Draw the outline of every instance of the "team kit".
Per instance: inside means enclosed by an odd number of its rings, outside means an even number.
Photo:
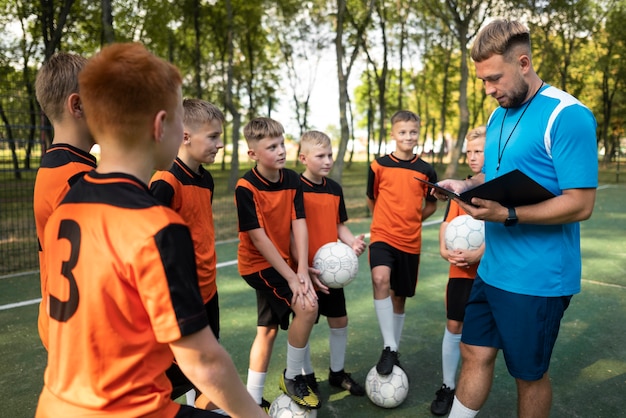
[[[35,417],[124,416],[169,417],[321,417],[321,373],[311,362],[311,331],[324,317],[328,327],[328,385],[385,409],[399,407],[409,396],[411,372],[403,367],[400,354],[407,299],[416,295],[424,222],[436,212],[438,200],[446,204],[439,234],[439,253],[450,265],[445,294],[445,327],[441,342],[441,382],[433,388],[432,415],[474,418],[487,398],[493,373],[489,371],[499,350],[504,352],[507,369],[518,385],[520,415],[548,416],[551,399],[548,367],[563,313],[580,287],[579,221],[590,217],[597,183],[595,120],[589,109],[573,97],[542,81],[531,67],[529,30],[517,22],[494,20],[480,32],[470,53],[486,92],[500,103],[485,125],[469,130],[465,139],[466,161],[473,174],[462,180],[439,180],[435,168],[417,154],[421,117],[409,110],[398,110],[389,117],[393,152],[375,159],[369,166],[364,197],[372,215],[368,238],[350,231],[342,186],[329,176],[334,164],[331,137],[318,130],[305,131],[299,139],[300,173],[288,168],[283,124],[269,117],[253,117],[242,129],[253,166],[236,182],[234,198],[238,223],[237,271],[256,298],[257,321],[244,382],[220,341],[220,310],[213,203],[215,184],[209,168],[222,148],[226,116],[217,106],[204,100],[182,97],[182,78],[177,68],[137,43],[110,44],[89,59],[60,51],[41,66],[36,79],[36,97],[54,128],[54,140],[42,158],[34,189],[34,208],[39,246],[42,297],[37,329],[49,357]],[[355,380],[347,354],[349,325],[345,292],[358,274],[360,256],[368,258],[380,346],[364,381]],[[273,400],[263,397],[277,334],[287,333],[283,369],[276,383],[282,393]],[[506,186],[502,195],[477,193],[464,200],[470,190],[492,190],[498,181],[514,177],[533,182],[536,199],[519,203]],[[548,264],[531,262],[542,254],[556,254]],[[89,151],[96,142],[101,147],[98,161]],[[528,405],[524,393],[537,394]]]

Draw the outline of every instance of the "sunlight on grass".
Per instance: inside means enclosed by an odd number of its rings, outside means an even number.
[[[621,361],[614,359],[600,359],[591,365],[581,370],[580,377],[581,379],[595,381],[602,381],[614,378],[621,375],[625,375],[624,380],[626,380],[626,361]]]

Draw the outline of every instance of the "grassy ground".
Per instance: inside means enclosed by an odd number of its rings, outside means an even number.
[[[582,224],[583,270],[583,292],[575,297],[565,316],[552,360],[551,373],[554,390],[553,417],[624,417],[623,391],[626,386],[626,338],[621,331],[626,313],[626,212],[626,186],[612,186],[599,190],[593,217]],[[429,405],[441,381],[440,346],[445,322],[443,300],[447,271],[446,263],[439,257],[437,239],[438,224],[424,227],[424,244],[417,295],[407,302],[407,318],[400,349],[402,363],[411,378],[410,396],[399,408],[388,410],[380,409],[364,398],[352,397],[327,385],[328,351],[328,326],[322,322],[314,328],[311,343],[314,366],[320,379],[324,404],[318,417],[430,417]],[[0,310],[0,417],[20,418],[33,417],[46,359],[36,334],[37,304]],[[243,380],[247,369],[249,348],[254,336],[256,315],[254,294],[237,273],[235,265],[218,269],[218,279],[222,316],[222,343],[230,353]],[[346,368],[358,381],[363,382],[368,371],[377,362],[382,343],[374,312],[366,257],[361,257],[359,277],[346,288],[350,321]],[[515,416],[516,388],[500,357],[491,394],[480,416],[497,418]],[[0,306],[38,297],[38,279],[36,275],[0,279]],[[279,394],[278,377],[285,364],[286,334],[281,332],[276,343],[264,396],[271,400]],[[219,262],[229,261],[235,257],[236,243],[218,246]],[[369,218],[362,218],[349,223],[353,232],[368,232]],[[432,219],[441,220],[441,207]]]

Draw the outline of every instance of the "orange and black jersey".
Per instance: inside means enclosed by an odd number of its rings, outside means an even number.
[[[72,145],[58,143],[60,144],[52,144],[43,156],[35,179],[33,205],[39,249],[40,274],[42,295],[45,284],[45,263],[42,246],[44,229],[50,215],[59,204],[70,188],[84,173],[90,171],[96,167],[96,160],[94,156]],[[40,307],[38,323],[39,332],[43,345],[47,346],[46,304],[43,299]]]
[[[214,189],[214,181],[212,175],[200,165],[198,174],[194,172],[177,157],[169,171],[157,171],[151,179],[150,190],[157,199],[180,214],[189,227],[194,243],[199,284],[203,299],[206,304],[217,292],[216,279],[216,265],[215,236],[212,204]]]
[[[337,241],[338,237],[337,225],[346,222],[348,218],[341,186],[336,182],[329,178],[324,178],[321,184],[315,184],[301,174],[302,185],[304,196],[304,205],[306,213],[306,220],[309,238],[309,254],[308,261],[310,266],[312,266],[313,258],[317,250],[324,244]]]
[[[128,416],[174,417],[180,406],[170,399],[171,385],[164,372],[172,364],[173,356],[168,344],[199,331],[208,325],[208,320],[199,290],[191,235],[180,215],[158,202],[149,192],[147,186],[134,177],[118,173],[102,174],[92,171],[77,182],[51,216],[45,229],[44,240],[48,279],[44,297],[49,299],[49,348],[43,388],[36,417],[64,417],[117,415]]]
[[[437,176],[433,167],[416,155],[410,160],[401,160],[390,154],[379,158],[370,164],[367,187],[367,196],[375,202],[370,233],[370,242],[384,242],[395,248],[408,253],[419,254],[421,249],[422,208],[424,200],[434,201],[437,199],[428,193],[428,187],[413,178],[418,177],[433,183],[437,182]]]
[[[477,273],[478,263],[467,266],[467,268],[463,267],[459,267],[453,264],[450,264],[449,274],[449,278],[461,278],[474,279]],[[446,209],[444,216],[444,222],[450,223],[453,219],[457,217],[462,215],[466,215],[466,213],[458,204],[455,200],[450,200]]]
[[[274,183],[261,176],[256,167],[246,173],[237,183],[235,194],[235,202],[237,207],[239,230],[238,265],[241,276],[252,274],[271,267],[269,263],[253,244],[247,232],[254,229],[262,228],[286,262],[288,262],[290,248],[291,222],[296,219],[305,218],[302,188],[299,175],[295,171],[288,169],[280,169],[280,179]]]

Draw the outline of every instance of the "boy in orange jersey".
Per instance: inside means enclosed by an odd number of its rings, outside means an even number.
[[[165,373],[175,357],[180,367],[198,389],[207,394],[233,417],[267,417],[248,395],[229,356],[212,335],[199,289],[192,237],[180,214],[164,206],[149,193],[147,184],[154,169],[166,169],[170,167],[183,138],[181,85],[182,79],[175,66],[151,54],[141,43],[109,44],[87,62],[78,79],[87,123],[101,149],[99,167],[78,180],[49,219],[44,235],[48,281],[43,296],[49,298],[49,328],[48,361],[35,417],[134,416],[157,417],[208,417],[221,415],[178,404],[170,398],[172,386]]]
[[[308,131],[303,134],[300,141],[300,152],[299,159],[306,169],[301,175],[307,226],[309,233],[309,245],[308,264],[312,266],[315,253],[322,245],[339,239],[351,247],[357,255],[361,255],[365,249],[364,235],[354,236],[345,223],[348,219],[341,185],[327,177],[333,166],[331,139],[321,131]],[[344,365],[348,332],[348,320],[344,289],[330,288],[326,291],[318,291],[319,314],[327,317],[329,328],[330,364],[328,381],[330,385],[348,390],[352,395],[361,396],[365,394],[364,388],[351,378],[351,374],[344,372]],[[313,376],[313,369],[308,355],[304,370],[305,375]],[[316,387],[317,383],[314,381],[308,384]]]
[[[318,314],[317,297],[308,271],[308,236],[301,185],[298,173],[284,168],[286,156],[282,124],[269,118],[254,118],[244,128],[244,135],[249,146],[248,155],[257,164],[236,183],[235,199],[238,213],[239,231],[238,265],[240,273],[247,283],[256,290],[258,315],[256,336],[251,348],[247,384],[248,391],[259,405],[269,406],[262,396],[273,345],[280,325],[282,329],[288,329],[287,367],[280,379],[280,388],[297,403],[308,408],[320,408],[320,402],[302,373],[308,350],[308,339]],[[291,235],[293,235],[296,260],[298,267],[296,272],[289,266]],[[293,311],[294,317],[289,325],[289,318]]]
[[[42,295],[45,287],[45,263],[43,253],[43,236],[45,225],[52,212],[58,205],[76,179],[96,167],[96,158],[88,153],[95,142],[87,127],[79,94],[78,73],[85,66],[86,58],[73,54],[59,52],[52,56],[42,66],[37,74],[35,85],[37,99],[43,111],[50,121],[54,130],[52,145],[42,157],[40,166],[35,180],[33,205],[39,248],[40,274]],[[43,344],[47,349],[47,301],[43,297],[39,309],[38,323],[39,335]]]
[[[213,176],[201,165],[213,163],[218,152],[224,146],[221,138],[225,119],[222,111],[209,102],[197,99],[184,99],[183,104],[184,115],[183,120],[184,132],[183,140],[174,163],[168,171],[158,171],[152,176],[150,190],[157,199],[180,214],[190,228],[194,244],[200,289],[213,334],[219,340],[220,325],[219,320],[220,315],[216,282],[216,265],[215,238],[212,205],[214,186]],[[175,363],[167,373],[174,387],[171,398],[176,399],[184,393],[193,388],[191,384]]]
[[[396,148],[391,154],[378,158],[370,166],[367,187],[368,205],[373,214],[370,233],[370,263],[373,287],[375,309],[383,339],[383,351],[376,366],[377,372],[381,375],[391,374],[394,365],[399,365],[398,350],[405,318],[405,298],[414,296],[417,283],[421,246],[421,234],[422,222],[436,211],[436,201],[428,192],[428,188],[414,178],[418,177],[433,182],[437,182],[437,175],[433,167],[414,153],[420,130],[420,119],[415,113],[405,110],[400,110],[391,117],[391,137],[395,142]]]
[[[484,242],[480,248],[473,250],[448,250],[445,243],[445,232],[448,224],[455,218],[466,213],[455,200],[450,200],[440,227],[439,239],[441,256],[450,263],[449,276],[446,292],[446,309],[447,321],[442,342],[442,360],[443,382],[440,389],[436,392],[436,398],[431,404],[431,412],[435,415],[443,416],[449,413],[454,399],[456,383],[456,374],[461,357],[460,350],[461,335],[465,313],[465,306],[469,297],[477,271],[479,262],[484,252],[485,247]],[[486,131],[486,126],[481,126],[470,131],[466,137],[466,152],[468,163],[474,175],[479,174],[483,168]]]

